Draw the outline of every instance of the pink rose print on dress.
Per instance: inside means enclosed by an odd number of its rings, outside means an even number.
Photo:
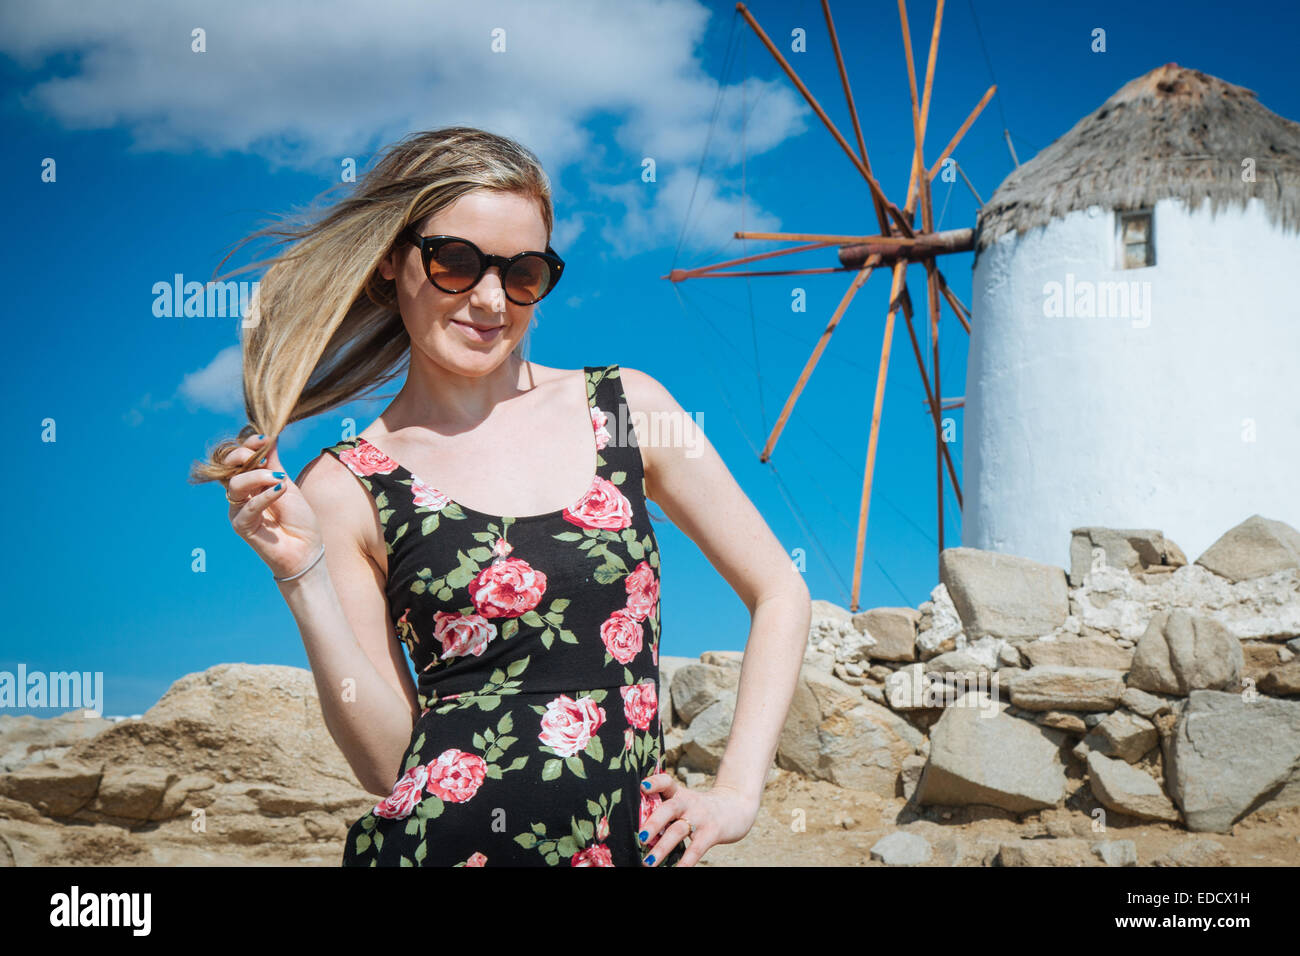
[[[450,503],[450,498],[441,492],[415,477],[412,484],[414,503],[417,507],[439,511]]]
[[[657,692],[655,684],[649,681],[619,688],[623,700],[624,714],[629,724],[639,730],[649,730],[651,719],[656,715],[658,708]]]
[[[541,600],[547,585],[546,575],[518,557],[500,560],[481,570],[470,582],[468,586],[470,597],[479,614],[486,618],[517,617],[535,608]]]
[[[593,425],[595,432],[596,444],[598,451],[604,449],[608,444],[611,437],[605,426],[608,420],[607,414],[596,406],[592,405],[591,410],[591,414]]]
[[[583,696],[576,701],[564,694],[548,702],[546,711],[541,720],[541,731],[537,737],[544,745],[550,747],[562,758],[567,758],[584,750],[591,738],[605,721],[606,713],[590,696]]]
[[[615,484],[597,474],[589,491],[573,509],[565,509],[561,516],[571,523],[585,528],[615,530],[621,530],[630,526],[632,522],[632,505]]]
[[[639,816],[639,821],[638,826],[642,830],[651,814],[662,801],[662,799],[658,793],[648,793],[642,792],[640,799]]]
[[[428,775],[427,766],[417,765],[406,772],[396,783],[389,797],[374,807],[373,814],[388,819],[402,819],[408,817],[421,798],[421,792],[425,786]]]
[[[426,765],[428,774],[426,787],[429,793],[445,801],[457,803],[466,802],[474,796],[485,778],[487,765],[480,756],[453,748],[449,748],[433,761]]]
[[[480,851],[476,851],[465,862],[465,867],[483,867],[487,861],[487,857]]]
[[[610,831],[608,815],[601,817],[596,826],[595,833],[596,839],[603,842],[608,836]]]
[[[634,570],[625,577],[625,586],[628,596],[626,605],[639,622],[652,614],[659,599],[659,584],[650,565],[645,561],[641,561]]]
[[[631,750],[633,746],[635,735],[632,727],[625,728],[624,737],[624,751]]]
[[[399,467],[397,462],[391,459],[387,455],[361,438],[362,443],[337,455],[357,476],[366,477],[376,474],[388,474]]]
[[[571,866],[578,867],[614,867],[611,852],[605,844],[600,843],[574,854],[571,860]]]
[[[643,645],[643,627],[625,607],[614,612],[600,627],[601,638],[610,654],[616,661],[625,665],[631,662],[641,650]]]
[[[480,656],[489,643],[497,634],[497,627],[480,615],[467,615],[454,612],[437,611],[434,616],[435,624],[434,637],[442,643],[444,650],[440,659],[456,656]]]

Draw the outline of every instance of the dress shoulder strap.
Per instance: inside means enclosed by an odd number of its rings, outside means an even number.
[[[646,492],[642,457],[622,383],[620,367],[615,365],[586,367],[588,395],[598,452],[598,474],[619,486],[625,495],[635,494],[644,500]]]

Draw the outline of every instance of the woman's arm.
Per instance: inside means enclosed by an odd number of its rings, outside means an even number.
[[[359,525],[356,516],[371,518],[372,503],[366,498],[363,513],[359,499],[366,495],[343,465],[326,453],[304,469],[298,486],[320,520],[326,558],[301,577],[278,585],[298,625],[318,691],[325,724],[364,788],[376,794],[388,795],[400,773],[401,763],[419,710],[415,687],[400,644],[393,635],[382,574],[365,552],[365,536],[379,534]]]
[[[810,627],[811,605],[809,589],[791,559],[692,418],[655,379],[634,369],[622,368],[622,378],[631,413],[651,415],[648,435],[638,423],[637,434],[645,467],[647,492],[676,526],[689,536],[736,592],[751,613],[751,625],[744,653],[731,732],[716,778],[715,788],[732,789],[757,808],[798,681]],[[680,436],[678,441],[653,441],[657,433]],[[655,415],[666,427],[653,425]]]

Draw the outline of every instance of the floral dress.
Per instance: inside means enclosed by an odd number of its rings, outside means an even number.
[[[663,737],[658,716],[659,554],[647,509],[641,455],[628,415],[618,365],[584,368],[594,445],[595,475],[581,500],[557,512],[519,517],[487,515],[460,505],[359,436],[326,448],[350,469],[373,498],[386,542],[388,573],[385,589],[394,629],[415,668],[420,710],[390,795],[348,829],[343,866],[636,866],[649,852],[636,837],[660,797],[643,793],[639,781],[662,768]],[[675,865],[685,848],[680,843],[660,865]]]

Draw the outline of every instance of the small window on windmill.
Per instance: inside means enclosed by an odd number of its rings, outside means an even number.
[[[1155,264],[1152,210],[1147,209],[1118,213],[1118,229],[1119,267],[1123,269],[1145,268]]]

